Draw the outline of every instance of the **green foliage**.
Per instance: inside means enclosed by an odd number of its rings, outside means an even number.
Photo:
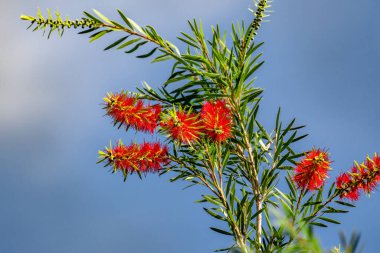
[[[306,226],[300,230],[294,223],[290,222],[288,218],[282,213],[276,210],[272,210],[277,222],[285,229],[283,233],[288,234],[293,238],[293,242],[286,247],[274,252],[291,253],[349,253],[362,252],[362,247],[360,250],[359,247],[360,235],[356,233],[353,233],[348,241],[342,232],[340,235],[340,239],[341,245],[330,250],[323,249],[322,245],[320,243],[318,238],[314,235],[313,230],[311,226]]]
[[[103,50],[118,50],[129,54],[136,53],[137,58],[151,58],[152,62],[171,61],[173,65],[169,77],[158,90],[154,90],[146,82],[137,95],[141,98],[160,103],[166,108],[188,108],[199,110],[204,100],[225,99],[233,114],[234,122],[233,137],[225,142],[198,141],[190,144],[171,142],[171,152],[168,157],[174,165],[167,167],[161,174],[170,172],[173,177],[171,181],[183,180],[188,182],[190,186],[201,186],[208,190],[198,202],[203,203],[205,212],[219,221],[220,227],[210,227],[213,231],[233,238],[235,244],[219,251],[240,252],[323,252],[318,242],[313,236],[310,226],[326,227],[330,224],[340,224],[333,215],[347,212],[347,207],[354,207],[349,203],[334,200],[340,193],[332,183],[326,196],[323,187],[314,192],[299,190],[293,181],[291,171],[299,158],[305,154],[294,151],[294,144],[308,136],[298,132],[305,126],[297,126],[294,119],[287,123],[282,122],[280,108],[273,120],[273,129],[269,131],[258,121],[263,90],[256,85],[255,73],[263,64],[259,50],[263,43],[256,42],[255,37],[270,6],[269,1],[259,0],[252,22],[245,29],[244,22],[233,25],[230,39],[218,26],[212,27],[210,36],[205,34],[202,24],[196,20],[188,21],[190,33],[181,32],[177,39],[185,45],[186,51],[182,52],[171,42],[161,37],[152,26],[140,26],[118,9],[119,21],[112,20],[94,9],[93,14],[85,12],[83,18],[73,21],[68,19],[63,20],[58,12],[54,19],[49,10],[47,19],[39,11],[36,17],[23,15],[21,18],[30,22],[34,30],[48,30],[48,38],[56,30],[60,36],[67,28],[82,29],[79,33],[88,35],[91,43],[111,33],[119,32],[121,36],[107,46]],[[280,224],[273,222],[271,210],[282,208],[284,213]],[[280,182],[287,187],[286,191],[279,189]]]

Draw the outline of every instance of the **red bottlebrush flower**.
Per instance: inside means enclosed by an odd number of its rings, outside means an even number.
[[[370,194],[376,187],[380,181],[380,158],[376,153],[372,159],[368,158],[361,164],[357,164],[350,170],[352,172],[344,173],[338,177],[336,181],[337,189],[341,190],[340,198],[346,198],[352,201],[358,200],[361,190],[365,193]]]
[[[168,132],[171,137],[172,138],[181,142],[188,143],[195,141],[199,138],[201,134],[202,126],[199,114],[194,113],[190,111],[186,112],[180,108],[178,111],[172,110],[166,115],[161,122],[161,127],[164,131]]]
[[[328,176],[328,170],[330,170],[330,161],[327,152],[323,151],[319,149],[309,151],[306,156],[302,161],[298,163],[295,169],[295,174],[293,178],[294,182],[297,184],[298,188],[304,189],[313,190],[317,189],[322,186],[325,180]]]
[[[364,163],[364,166],[368,169],[370,173],[372,173],[376,174],[376,175],[373,181],[376,182],[380,182],[380,172],[377,170],[380,170],[380,156],[377,154],[376,153],[372,159],[371,160],[368,156]]]
[[[353,187],[349,192],[344,193],[344,196],[343,197],[348,199],[352,201],[356,201],[358,200],[360,196],[359,189],[357,187]]]
[[[111,116],[114,120],[115,124],[119,123],[124,125],[127,127],[131,127],[137,130],[153,133],[157,125],[158,120],[160,116],[161,110],[161,106],[158,104],[150,106],[151,105],[144,105],[143,101],[124,92],[114,94],[110,93],[104,98],[106,105],[107,115]]]
[[[337,177],[336,181],[336,185],[337,189],[347,189],[340,194],[340,198],[346,198],[352,201],[354,201],[358,200],[360,193],[359,195],[359,190],[357,187],[351,186],[350,188],[350,185],[352,181],[352,179],[350,175],[346,173],[342,173],[341,175]]]
[[[351,169],[351,174],[353,179],[356,183],[354,187],[354,188],[361,189],[366,193],[368,194],[373,191],[377,184],[376,177],[377,179],[378,175],[372,173],[377,168],[373,167],[373,164],[369,163],[369,160],[366,160],[365,162],[359,165],[355,166]],[[367,165],[371,167],[368,167],[364,164],[369,164]]]
[[[349,183],[351,179],[349,175],[346,173],[342,173],[341,175],[337,177],[336,182],[336,187],[339,189],[345,188],[348,183]]]
[[[126,174],[136,172],[148,173],[149,172],[158,172],[162,167],[164,165],[168,163],[168,158],[167,156],[168,150],[167,146],[163,146],[157,142],[153,143],[133,144],[126,146],[120,142],[116,146],[107,148],[105,151],[98,151],[102,161],[107,160],[109,165],[113,165],[114,171],[119,170],[123,170]]]
[[[232,114],[230,109],[226,104],[226,100],[218,100],[214,101],[209,101],[205,102],[202,108],[201,112],[201,116],[203,123],[204,127],[204,131],[213,141],[220,142],[224,141],[231,137],[232,125]]]

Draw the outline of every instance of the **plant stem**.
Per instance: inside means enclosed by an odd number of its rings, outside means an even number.
[[[292,225],[294,225],[296,218],[298,210],[300,206],[300,201],[301,203],[302,198],[304,195],[306,191],[306,189],[304,188],[302,189],[297,201],[296,207],[294,212],[294,216],[292,218]]]
[[[215,173],[214,166],[212,159],[211,154],[207,145],[204,146],[206,152],[207,158],[208,156],[207,162],[210,163],[206,167],[210,177],[212,180],[217,192],[216,196],[220,199],[227,213],[233,214],[233,208],[229,205],[225,195],[224,190],[222,186],[223,179],[222,175],[221,150],[220,151],[221,145],[219,144],[217,150],[217,156],[218,163],[217,167],[219,176],[219,182]],[[246,246],[245,238],[244,237],[242,231],[240,231],[239,227],[234,220],[227,215],[227,220],[231,228],[235,238],[236,242],[241,249],[243,253],[248,253]]]
[[[247,173],[248,171],[249,178],[256,201],[256,211],[261,210],[263,206],[261,193],[260,190],[260,184],[257,169],[255,165],[255,159],[254,159],[252,146],[250,142],[241,116],[238,109],[236,102],[230,99],[229,101],[234,112],[237,117],[238,124],[241,130],[243,138],[244,144],[246,146],[250,165],[251,165],[251,168],[247,168]],[[262,215],[263,214],[259,213],[256,218],[256,240],[257,244],[256,251],[260,252],[261,239],[262,231]]]

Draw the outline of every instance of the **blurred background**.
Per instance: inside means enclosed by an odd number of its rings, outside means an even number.
[[[0,0],[0,32],[0,252],[8,253],[25,252],[155,252],[159,253],[180,252],[185,253],[208,252],[231,245],[231,240],[208,229],[218,225],[195,202],[202,193],[197,189],[182,190],[187,184],[168,182],[169,176],[149,175],[143,180],[131,176],[125,184],[120,174],[114,175],[97,163],[97,151],[113,140],[123,139],[126,144],[135,139],[156,139],[150,135],[138,135],[113,128],[110,119],[105,117],[101,105],[103,96],[109,91],[134,90],[143,80],[157,88],[169,75],[169,64],[153,64],[118,51],[102,51],[111,41],[105,38],[89,45],[86,37],[67,30],[62,39],[55,35],[48,41],[40,32],[25,31],[28,23],[19,19],[20,14],[35,15],[39,6],[46,15],[46,8],[57,10],[73,19],[80,17],[83,10],[97,9],[111,18],[117,18],[116,8],[120,8],[141,25],[152,24],[163,36],[180,45],[176,38],[180,31],[189,31],[186,20],[194,18],[201,19],[208,34],[210,26],[217,23],[229,31],[231,22],[251,19],[251,13],[246,9],[253,6],[249,0],[194,0],[190,1],[168,0],[110,1]],[[298,124],[306,124],[309,137],[297,145],[300,150],[307,150],[314,146],[328,149],[334,162],[331,180],[340,172],[349,169],[355,160],[362,161],[366,155],[380,150],[380,98],[380,0],[321,0],[315,1],[293,0],[274,0],[270,22],[264,23],[257,40],[266,42],[262,48],[266,62],[258,72],[257,85],[265,89],[260,117],[268,127],[272,128],[277,108],[282,107],[285,122],[296,116]],[[348,234],[355,230],[361,232],[366,252],[378,252],[380,195],[377,191],[369,199],[363,196],[352,211],[338,218],[342,223],[316,232],[327,249],[339,243],[338,230]]]

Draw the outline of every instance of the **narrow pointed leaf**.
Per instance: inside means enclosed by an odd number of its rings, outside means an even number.
[[[137,58],[145,58],[149,57],[155,53],[155,51],[159,48],[157,47],[156,47],[149,52],[149,53],[137,56]]]
[[[210,227],[210,229],[218,233],[226,235],[232,236],[233,234],[224,230],[218,228],[212,227]]]
[[[108,50],[118,45],[122,42],[129,37],[129,36],[130,35],[126,36],[116,41],[110,45],[105,48],[104,51]]]

